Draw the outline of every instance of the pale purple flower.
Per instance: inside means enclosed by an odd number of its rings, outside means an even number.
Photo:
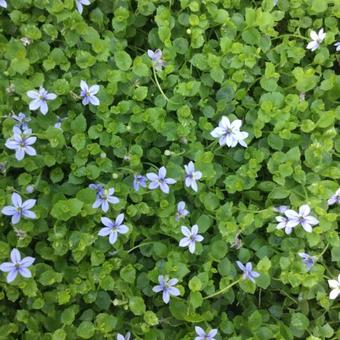
[[[204,238],[203,237],[202,235],[198,234],[198,224],[197,226],[196,224],[192,226],[191,230],[185,226],[181,226],[181,231],[182,233],[185,237],[180,240],[179,245],[181,247],[187,247],[189,248],[189,252],[193,254],[195,251],[196,242],[202,242]]]
[[[12,205],[13,206],[6,206],[2,209],[1,213],[7,216],[12,216],[11,221],[12,224],[18,224],[22,216],[23,217],[30,219],[36,219],[36,214],[30,210],[30,209],[34,207],[36,200],[34,199],[30,199],[23,202],[21,197],[18,193],[13,193],[11,197]]]
[[[195,326],[195,331],[197,336],[196,336],[194,340],[215,340],[215,337],[218,331],[217,329],[212,329],[211,331],[207,332],[204,331],[201,327],[197,326]]]
[[[81,80],[80,84],[81,90],[80,96],[83,98],[82,103],[84,105],[92,104],[92,105],[96,106],[100,105],[100,102],[99,99],[94,95],[97,94],[100,88],[99,85],[94,85],[90,87],[88,87],[88,85],[85,81]]]
[[[86,6],[91,4],[90,0],[75,0],[77,9],[80,14],[82,14],[83,10],[83,6],[85,5]]]
[[[7,8],[7,4],[6,0],[0,0],[0,7]]]
[[[323,28],[321,28],[317,34],[313,29],[310,33],[310,36],[312,40],[313,41],[310,41],[306,47],[306,48],[312,50],[310,51],[315,51],[320,45],[325,38],[326,36],[326,32],[325,34]]]
[[[340,41],[338,42],[337,42],[333,45],[336,47],[336,51],[339,52],[340,50]]]
[[[127,332],[125,336],[119,333],[118,332],[116,340],[130,340],[131,333],[129,332]]]
[[[138,175],[134,175],[133,186],[136,191],[139,191],[140,187],[142,187],[146,188],[147,183],[146,185],[147,178],[144,176],[137,174]]]
[[[31,121],[31,118],[26,116],[24,113],[20,112],[19,113],[18,115],[12,114],[11,117],[13,119],[17,122],[15,125],[15,126],[24,131],[29,130],[28,122]]]
[[[152,61],[155,69],[158,71],[163,70],[161,69],[165,66],[165,62],[162,58],[162,51],[159,49],[153,51],[149,49],[147,52],[147,53],[149,57]]]
[[[302,258],[303,263],[307,266],[306,267],[307,271],[311,271],[310,270],[313,266],[316,260],[316,257],[314,256],[312,256],[306,253],[301,252],[297,254]]]
[[[337,280],[328,280],[329,287],[332,288],[333,288],[330,293],[329,296],[329,298],[333,300],[337,298],[340,293],[340,273]]]
[[[96,199],[92,206],[94,208],[96,208],[101,207],[102,211],[107,212],[109,209],[109,203],[113,204],[117,204],[120,200],[115,196],[113,196],[114,192],[115,192],[114,188],[112,188],[101,190],[99,186],[99,190],[97,190],[97,194]]]
[[[98,196],[102,194],[104,191],[104,186],[100,184],[94,183],[93,183],[89,185],[89,189],[90,188],[96,191],[96,195],[98,195]]]
[[[26,192],[30,194],[34,192],[35,188],[35,186],[33,185],[28,185],[26,188]]]
[[[5,262],[0,265],[0,270],[4,272],[8,272],[7,277],[7,283],[9,283],[15,280],[16,276],[19,274],[25,278],[29,278],[32,276],[31,271],[27,268],[32,265],[35,260],[35,258],[31,257],[26,257],[22,259],[20,253],[17,249],[13,248],[10,255],[11,261],[12,262]]]
[[[277,212],[281,214],[284,214],[285,211],[289,209],[289,207],[285,205],[281,205],[283,206],[274,207],[273,209],[276,213]]]
[[[243,280],[248,279],[254,283],[255,283],[255,278],[259,277],[261,275],[257,272],[252,270],[252,263],[250,262],[246,263],[246,265],[243,265],[240,261],[236,261],[236,262],[238,266],[243,272]]]
[[[33,136],[30,136],[31,130],[29,129],[22,131],[18,127],[14,126],[13,129],[13,136],[7,139],[5,145],[8,149],[15,150],[15,156],[18,161],[22,160],[25,156],[25,154],[27,154],[31,156],[35,156],[36,154],[36,150],[30,145],[32,145],[36,142],[37,138]]]
[[[284,229],[286,234],[288,235],[292,233],[293,227],[288,225],[287,226],[288,218],[284,216],[278,216],[276,217],[275,217],[277,222],[279,222],[276,227],[278,229]]]
[[[158,279],[159,283],[160,284],[155,286],[151,289],[155,292],[158,293],[158,292],[162,292],[162,298],[164,302],[164,303],[168,304],[170,300],[170,296],[179,296],[180,292],[178,288],[174,287],[178,282],[178,279],[174,278],[172,279],[168,279],[168,278],[161,275],[159,275]]]
[[[57,117],[57,121],[54,125],[55,128],[60,129],[61,129],[61,127],[62,121],[66,118],[62,118],[58,116]]]
[[[273,5],[276,6],[278,4],[278,0],[273,0]]]
[[[181,220],[179,219],[186,216],[189,214],[189,211],[185,209],[186,205],[184,201],[180,201],[177,205],[176,220],[177,221]]]
[[[185,179],[185,183],[186,187],[191,187],[196,193],[198,189],[196,181],[202,178],[202,173],[199,171],[195,171],[195,166],[193,162],[191,161],[186,165],[184,165],[185,171],[186,172]]]
[[[328,205],[340,204],[340,187],[331,198],[327,201]]]
[[[32,99],[33,99],[30,103],[29,105],[29,109],[33,111],[40,109],[40,111],[43,115],[47,115],[48,109],[47,100],[53,100],[57,98],[56,94],[52,93],[48,93],[43,87],[40,87],[38,91],[34,90],[29,91],[27,92],[27,96]]]
[[[169,193],[169,185],[176,183],[176,180],[175,180],[171,178],[165,178],[167,170],[164,166],[159,169],[159,170],[158,174],[152,172],[146,174],[147,178],[150,180],[149,187],[152,190],[157,188],[160,187],[161,191],[165,193]]]
[[[109,240],[110,244],[114,244],[117,240],[118,234],[126,234],[129,230],[127,226],[123,224],[122,225],[124,218],[124,214],[119,214],[115,220],[114,222],[110,219],[106,217],[102,217],[101,220],[102,223],[105,227],[101,229],[100,230],[98,234],[100,236],[109,236]]]
[[[314,217],[309,215],[311,210],[309,206],[310,205],[305,204],[300,207],[298,212],[295,211],[290,209],[286,210],[284,214],[288,218],[287,227],[291,228],[295,227],[300,224],[306,232],[312,232],[312,226],[316,225],[320,222]]]
[[[237,119],[232,122],[224,115],[219,123],[219,126],[212,131],[211,134],[214,138],[219,138],[219,143],[221,146],[226,145],[229,147],[234,147],[238,144],[244,147],[248,147],[244,139],[248,137],[248,132],[241,132],[240,129],[242,125],[242,121]]]

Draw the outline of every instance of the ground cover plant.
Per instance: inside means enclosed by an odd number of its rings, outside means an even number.
[[[226,339],[340,339],[340,244],[337,220],[339,211],[340,139],[338,135],[340,111],[340,35],[339,30],[340,2],[336,0],[138,0],[0,0],[0,111],[1,115],[0,196],[1,220],[0,249],[0,339],[54,340],[75,339],[217,340]]]

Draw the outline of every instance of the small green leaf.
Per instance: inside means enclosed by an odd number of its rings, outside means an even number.
[[[84,339],[89,339],[93,337],[95,333],[95,328],[92,322],[88,321],[82,321],[76,330],[77,335],[81,338]]]
[[[114,55],[114,59],[118,68],[123,71],[128,71],[132,64],[132,60],[130,56],[127,52],[123,51],[116,51]]]

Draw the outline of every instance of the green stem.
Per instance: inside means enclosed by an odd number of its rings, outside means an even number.
[[[306,198],[305,195],[303,195],[295,190],[293,189],[289,189],[296,194],[301,197]]]
[[[170,100],[165,94],[162,89],[159,83],[156,71],[154,67],[153,66],[153,70],[154,78],[158,88],[162,95],[166,100],[167,101],[169,102]]]
[[[285,34],[275,37],[271,38],[272,42],[274,40],[280,39],[284,37],[293,37],[303,39],[308,41],[309,39],[301,35],[295,34]]]
[[[329,244],[327,242],[327,244],[320,254],[317,256],[318,259],[322,257],[322,256],[326,251],[328,248]]]
[[[233,282],[226,287],[212,294],[205,297],[203,297],[203,300],[212,298],[225,292],[235,285],[240,282],[240,278],[239,280]]]
[[[158,171],[158,168],[153,164],[149,162],[143,162],[143,164],[145,164],[150,165],[150,166]]]
[[[120,167],[116,169],[119,170],[125,170],[133,174],[137,173],[131,169],[124,167]]]
[[[35,184],[34,182],[34,187],[37,188],[39,183],[40,183],[41,178],[42,174],[42,172],[40,172],[37,178]]]
[[[247,212],[256,213],[260,213],[268,210],[268,208],[260,210],[256,210],[244,209],[236,207],[232,207],[232,208],[242,212]]]
[[[143,243],[142,243],[133,247],[126,252],[129,253],[135,250],[136,249],[137,249],[146,245],[148,245],[153,243],[156,241],[151,241]]]
[[[283,290],[279,289],[276,291],[278,291],[283,295],[284,295],[294,302],[294,303],[299,304],[298,301],[291,296],[286,292]]]
[[[305,187],[303,185],[302,187],[306,198],[308,201],[309,195],[308,197],[308,193]]]
[[[81,99],[81,97],[79,95],[72,91],[69,92],[73,98],[77,100]]]
[[[215,145],[217,145],[215,144],[219,141],[217,140],[215,140],[207,146],[206,149],[209,149]]]

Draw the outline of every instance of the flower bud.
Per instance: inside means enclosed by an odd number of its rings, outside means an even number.
[[[33,193],[35,189],[34,185],[28,185],[26,188],[26,192],[30,194],[31,193]]]

